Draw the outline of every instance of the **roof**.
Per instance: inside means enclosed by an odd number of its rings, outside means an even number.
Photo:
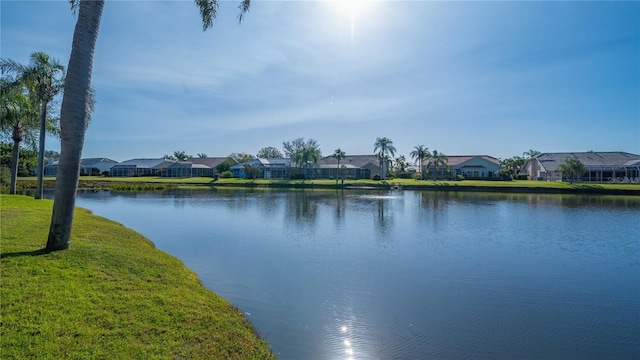
[[[588,168],[620,168],[626,166],[638,166],[640,163],[640,155],[637,155],[624,152],[591,152],[573,152],[551,153],[544,153],[535,157],[541,165],[548,171],[554,171],[569,158],[575,157]]]
[[[87,166],[98,163],[119,163],[116,161],[111,159],[105,158],[83,158],[85,159],[81,159],[81,163],[83,166]]]
[[[447,156],[448,162],[447,164],[450,166],[457,166],[472,159],[477,158],[481,158],[494,164],[499,165],[500,163],[499,159],[496,158],[491,156],[485,155],[457,155],[453,156]]]
[[[223,162],[228,158],[225,157],[209,157],[205,158],[192,158],[187,161],[194,164],[198,164],[205,165],[211,168],[215,168],[218,165]]]
[[[204,169],[210,169],[212,168],[207,165],[203,164],[197,164],[189,162],[176,162],[178,163],[173,163],[168,166],[164,167],[167,169],[199,169],[197,168]]]
[[[351,165],[358,168],[361,168],[367,165],[374,164],[375,166],[379,166],[379,160],[377,155],[346,155],[340,160],[340,164]],[[332,156],[323,157],[319,162],[320,165],[337,164],[338,160]]]
[[[174,161],[168,160],[164,158],[150,158],[144,159],[132,159],[119,163],[113,167],[127,167],[148,168],[167,167],[174,163]]]
[[[230,167],[230,169],[241,169],[245,164],[256,166],[263,168],[282,167],[287,167],[291,165],[291,160],[286,158],[256,158],[249,161],[242,163],[240,163]]]

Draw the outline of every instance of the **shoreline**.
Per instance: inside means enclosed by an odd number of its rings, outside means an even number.
[[[426,180],[396,179],[376,181],[372,180],[347,180],[342,184],[336,184],[334,180],[319,179],[309,180],[272,180],[260,179],[252,180],[240,179],[184,178],[136,177],[127,178],[81,177],[79,183],[78,190],[148,191],[161,191],[177,188],[186,189],[203,190],[220,187],[268,188],[287,189],[383,190],[437,191],[458,192],[528,193],[541,194],[609,195],[630,196],[640,196],[640,184],[598,183],[576,183],[529,181],[522,180],[504,181],[478,181],[474,180],[452,181],[436,181]],[[18,181],[19,189],[23,191],[31,190],[36,188],[35,180],[31,178],[23,178]],[[45,189],[53,189],[55,178],[45,178]]]

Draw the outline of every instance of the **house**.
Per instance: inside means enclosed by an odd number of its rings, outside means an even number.
[[[257,174],[256,178],[272,179],[273,178],[281,179],[286,178],[289,176],[291,164],[291,160],[284,158],[257,158],[246,162],[234,165],[230,167],[234,177],[241,178],[247,177],[245,170],[245,165],[253,166],[259,169],[259,173]]]
[[[109,176],[116,177],[145,176],[160,176],[162,169],[163,169],[175,163],[174,161],[163,158],[149,158],[145,159],[131,159],[111,167]]]
[[[500,168],[500,160],[494,157],[486,155],[462,155],[460,156],[448,156],[448,163],[450,171],[451,178],[461,175],[466,179],[492,178],[496,177],[496,173]]]
[[[530,180],[562,181],[562,176],[557,170],[560,165],[570,158],[575,158],[581,162],[586,168],[588,172],[580,179],[583,181],[595,181],[599,182],[615,180],[632,180],[640,178],[640,155],[632,154],[624,152],[571,152],[543,153],[527,160],[524,165],[521,173],[526,174]]]
[[[213,177],[217,173],[216,166],[225,161],[226,157],[209,157],[205,158],[191,158],[186,161],[173,163],[161,170],[160,176],[165,177]]]
[[[455,155],[451,156],[447,156],[447,163],[449,170],[440,165],[437,170],[432,165],[425,174],[425,178],[430,179],[452,179],[459,175],[467,179],[477,179],[496,178],[496,173],[500,168],[500,160],[494,157],[486,155]],[[420,172],[419,166],[410,166],[408,171],[418,173]]]
[[[340,168],[342,168],[342,172],[338,173],[338,160],[332,156],[328,156],[323,158],[319,161],[318,165],[313,167],[313,176],[320,178],[326,178],[335,179],[341,176],[351,179],[369,179],[376,175],[380,175],[380,163],[377,155],[345,155],[340,161]],[[386,163],[383,169],[383,173],[387,172]]]
[[[111,167],[119,163],[114,160],[106,158],[88,158],[84,159],[81,159],[80,175],[98,175],[106,171],[110,171]],[[56,176],[57,172],[58,165],[58,161],[56,161],[44,166],[44,170],[43,175],[49,177]]]

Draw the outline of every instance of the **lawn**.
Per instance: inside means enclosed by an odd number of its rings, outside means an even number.
[[[640,195],[640,184],[606,183],[574,183],[521,180],[505,181],[484,181],[480,180],[442,181],[403,179],[375,180],[365,179],[344,181],[344,187],[377,187],[384,188],[399,187],[420,190],[442,190],[455,191],[459,190],[478,191],[561,192],[573,192],[636,195]],[[204,186],[239,186],[262,187],[336,187],[336,181],[328,179],[293,180],[275,179],[247,179],[229,178],[216,180],[206,177],[183,178],[141,177],[94,177],[82,176],[80,180],[80,188],[105,188],[113,190],[129,190],[133,191],[162,190],[173,187],[181,187],[196,188]],[[35,187],[35,178],[20,178],[19,182],[25,187]],[[44,186],[53,187],[55,178],[48,178]]]
[[[270,352],[268,344],[256,334],[254,329],[241,312],[219,296],[203,287],[195,273],[188,269],[176,258],[156,249],[151,241],[122,225],[94,215],[83,209],[76,210],[70,250],[48,253],[41,251],[45,243],[52,209],[52,200],[36,200],[23,196],[0,195],[1,246],[0,253],[2,320],[0,324],[0,359],[88,359],[103,358],[126,359],[266,359],[275,358]]]

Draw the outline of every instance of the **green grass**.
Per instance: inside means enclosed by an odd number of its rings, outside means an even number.
[[[267,343],[259,337],[240,311],[223,299],[202,286],[196,274],[189,270],[176,258],[156,249],[150,241],[132,230],[79,208],[76,213],[70,250],[46,253],[41,250],[45,244],[53,203],[48,200],[35,200],[22,196],[0,195],[1,248],[0,253],[2,319],[0,323],[0,359],[36,358],[41,359],[273,359]]]
[[[478,191],[561,192],[598,193],[609,194],[640,195],[640,184],[604,183],[574,183],[520,180],[508,181],[487,181],[475,180],[453,181],[442,181],[403,179],[398,178],[379,181],[366,179],[354,180],[345,180],[344,187],[373,187],[388,188],[396,186],[419,190],[465,190]],[[236,186],[297,188],[304,187],[336,187],[336,181],[328,179],[293,180],[273,179],[245,179],[229,178],[216,180],[207,177],[187,178],[135,177],[84,177],[80,177],[80,188],[108,189],[119,191],[137,191],[164,190],[175,187],[194,189],[213,186]],[[30,183],[35,189],[35,178],[21,178],[18,184]],[[48,178],[45,186],[52,187],[55,179]]]

